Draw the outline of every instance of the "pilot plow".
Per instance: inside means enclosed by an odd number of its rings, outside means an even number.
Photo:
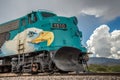
[[[63,47],[59,49],[56,53],[53,60],[54,60],[54,62],[57,68],[58,68],[63,71],[74,71],[78,72],[85,71],[85,68],[83,64],[87,65],[86,66],[86,69],[88,69],[87,64],[87,60],[83,58],[87,58],[85,57],[84,57],[83,53],[78,49],[77,48],[69,47]]]

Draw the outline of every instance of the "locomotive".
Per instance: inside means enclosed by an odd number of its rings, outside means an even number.
[[[88,58],[87,53],[87,49],[81,44],[82,38],[82,32],[78,30],[77,24],[78,22],[76,17],[68,17],[58,16],[54,13],[49,11],[41,11],[37,10],[39,11],[33,11],[30,13],[24,16],[19,18],[0,25],[0,72],[4,73],[8,72],[19,73],[31,73],[58,72],[63,73],[74,72],[78,72],[86,70]]]

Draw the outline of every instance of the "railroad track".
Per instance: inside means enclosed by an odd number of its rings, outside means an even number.
[[[75,73],[67,74],[57,74],[59,73],[51,74],[51,75],[46,73],[42,74],[34,75],[28,74],[24,74],[18,75],[20,74],[14,74],[8,73],[6,74],[0,74],[0,80],[120,80],[120,73],[87,73],[73,74]]]
[[[22,74],[8,73],[0,73],[0,78],[3,77],[18,77],[25,76],[23,77],[30,76],[120,76],[120,73],[81,73],[77,74],[73,73],[66,74],[54,73],[55,74],[46,73],[32,74],[26,73]]]

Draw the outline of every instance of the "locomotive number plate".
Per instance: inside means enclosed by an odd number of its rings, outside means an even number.
[[[66,24],[53,23],[52,26],[52,28],[65,29],[66,29],[67,25],[66,27]]]

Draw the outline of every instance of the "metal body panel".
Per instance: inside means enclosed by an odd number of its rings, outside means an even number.
[[[10,35],[9,32],[3,32],[5,33],[0,33],[0,49],[1,47],[4,43],[5,41],[9,39]]]
[[[16,42],[16,46],[15,46],[17,50],[12,53],[16,54],[17,53],[19,49],[18,45],[19,41],[20,40],[24,41],[24,45],[26,45],[33,46],[29,49],[33,52],[36,51],[48,50],[46,51],[54,51],[60,49],[62,47],[66,46],[73,47],[78,49],[82,52],[87,52],[86,48],[82,46],[81,41],[82,36],[81,36],[82,34],[78,29],[77,25],[74,22],[74,20],[71,16],[70,18],[59,16],[52,14],[52,16],[48,17],[48,15],[44,17],[42,16],[40,11],[36,11],[38,12],[32,13],[31,14],[32,17],[32,14],[36,14],[35,16],[37,17],[36,21],[31,23],[30,24],[28,19],[29,19],[33,20],[27,16],[22,17],[15,21],[11,21],[11,23],[7,23],[3,25],[0,26],[0,33],[2,33],[8,31],[10,32],[10,37],[8,41],[7,42],[11,41],[15,41],[13,43],[15,44]],[[31,41],[30,40],[35,38],[35,37],[33,38],[29,36],[29,32],[32,31],[33,27],[35,32],[37,31],[40,33],[42,33],[38,31],[47,31],[48,31],[53,33],[54,35],[54,39],[52,43],[50,44],[52,45],[47,46],[47,41],[43,41],[39,43],[35,44],[31,43]],[[26,24],[24,21],[25,26],[20,25],[22,24],[23,17],[25,20],[26,18]],[[26,40],[23,40],[22,39],[23,34],[24,35],[26,35]],[[57,27],[53,26],[54,23],[59,24],[59,27]],[[5,54],[8,56],[12,54],[10,53],[7,54],[7,52]],[[65,24],[66,26],[63,25],[63,27],[66,27],[64,28],[62,28],[62,23],[63,24]],[[24,49],[26,49],[29,47],[24,46]],[[38,34],[34,33],[37,35],[40,35]],[[27,49],[26,52],[23,53],[27,53]],[[30,49],[35,48],[32,50]],[[25,32],[25,34],[22,33]]]
[[[9,22],[5,24],[0,25],[0,33],[9,32],[9,31],[17,29],[19,26],[19,20],[14,20],[16,21]]]

